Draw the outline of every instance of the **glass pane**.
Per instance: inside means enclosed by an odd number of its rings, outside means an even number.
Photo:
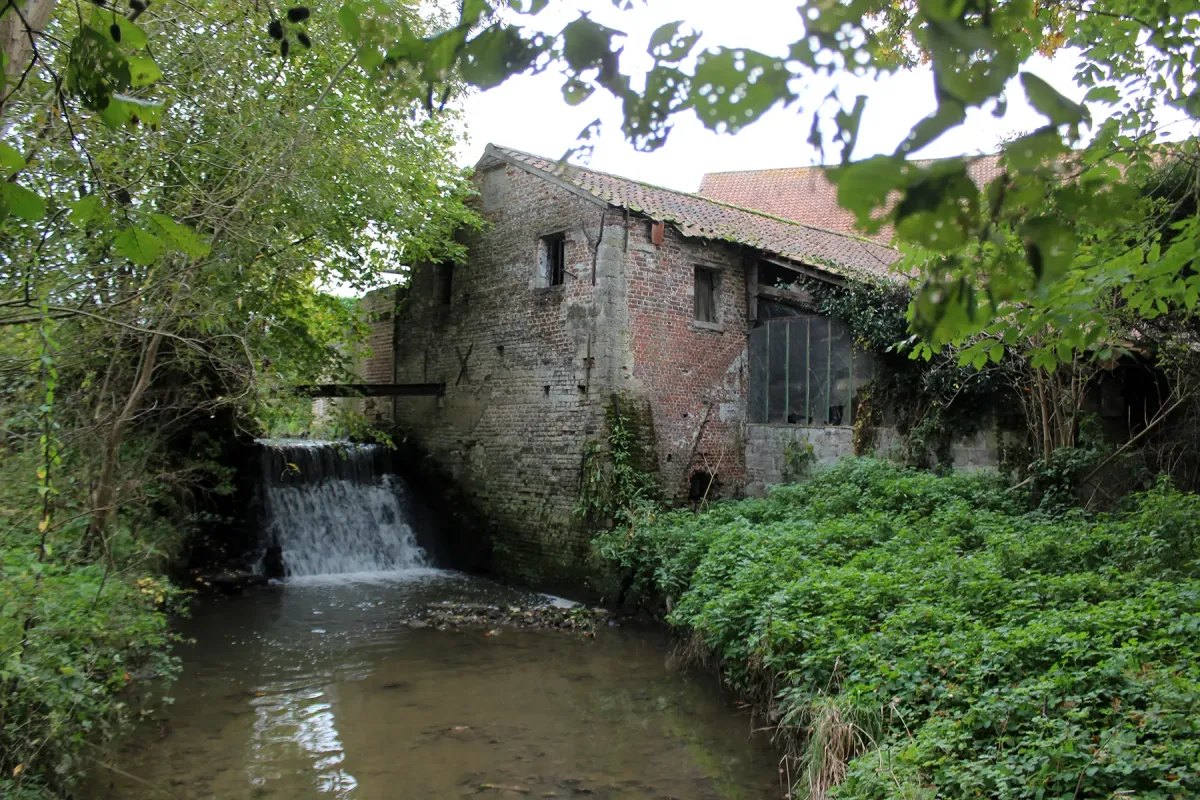
[[[767,349],[768,325],[762,325],[750,331],[748,353],[749,359],[748,418],[751,423],[763,423],[767,421],[766,399],[767,373]]]
[[[830,366],[830,395],[828,409],[829,425],[851,425],[851,413],[850,406],[853,389],[851,382],[851,362],[853,349],[851,336],[843,324],[836,320],[830,320],[830,340],[829,344]]]
[[[769,332],[768,351],[767,398],[767,421],[773,423],[781,423],[786,421],[787,409],[787,371],[788,367],[787,354],[788,334],[787,321],[771,321],[764,326]]]
[[[829,318],[815,316],[811,318],[808,361],[808,397],[810,424],[817,425],[829,425],[830,354]]]
[[[807,316],[787,322],[790,332],[788,359],[788,390],[789,406],[787,420],[790,424],[810,425],[811,409],[806,393],[807,381],[807,357],[810,320]]]

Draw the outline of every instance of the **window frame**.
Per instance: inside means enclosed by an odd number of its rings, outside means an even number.
[[[567,231],[563,230],[542,235],[538,238],[537,247],[537,264],[539,287],[546,289],[552,289],[566,285],[567,270],[566,265],[566,255]]]
[[[781,316],[764,320],[749,333],[747,343],[749,373],[747,421],[751,424],[825,428],[829,427],[852,428],[855,423],[855,400],[861,396],[860,380],[863,387],[874,378],[874,365],[869,353],[856,345],[846,325],[835,317],[805,310],[793,316]],[[784,334],[782,395],[784,407],[782,419],[775,419],[772,410],[772,393],[779,395],[778,374],[772,370],[772,328]],[[822,406],[821,397],[813,398],[813,323],[826,325],[823,340],[817,343],[817,348],[824,347],[824,380],[817,382],[818,391],[824,391],[823,417],[817,418],[813,412]],[[844,398],[834,396],[836,363],[842,356],[835,357],[834,343],[840,339],[847,344],[845,367],[846,393]],[[798,387],[791,374],[795,368],[803,377],[804,407],[798,421],[791,422],[793,391]],[[797,328],[803,331],[804,345],[798,350],[792,340]],[[832,422],[831,411],[836,408],[842,409],[837,422]],[[756,336],[763,336],[761,347],[756,346]],[[793,365],[798,356],[802,364]],[[842,404],[834,404],[834,400],[845,400]]]
[[[722,294],[723,272],[721,268],[705,264],[697,263],[693,265],[693,281],[692,285],[693,313],[691,323],[694,327],[702,329],[720,331],[724,330],[722,307]],[[701,272],[709,276],[709,290],[711,294],[711,308],[712,320],[701,319],[698,315],[700,310],[700,278]]]

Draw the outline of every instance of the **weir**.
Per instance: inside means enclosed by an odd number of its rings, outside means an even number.
[[[376,572],[389,572],[430,566],[430,561],[414,530],[413,499],[403,479],[388,473],[387,449],[379,445],[307,440],[259,440],[262,467],[261,504],[266,541],[265,571],[290,577]]]

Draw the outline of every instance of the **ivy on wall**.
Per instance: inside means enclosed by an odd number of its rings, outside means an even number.
[[[584,448],[581,464],[580,489],[575,513],[589,528],[598,529],[629,525],[639,509],[656,503],[661,499],[656,473],[653,424],[649,408],[639,408],[637,401],[614,393],[605,409],[605,434],[601,439],[588,442]]]
[[[951,446],[955,441],[973,436],[995,421],[1005,422],[1013,405],[1011,381],[1006,360],[979,368],[958,365],[955,351],[936,352],[928,361],[912,358],[908,346],[914,341],[909,327],[910,291],[905,287],[866,279],[854,280],[841,287],[814,281],[806,286],[821,312],[841,320],[850,330],[858,345],[872,354],[875,366],[874,379],[862,394],[856,416],[854,436],[855,454],[864,455],[875,450],[880,426],[893,425],[901,439],[892,457],[907,465],[925,468],[936,466],[946,468],[952,465]]]

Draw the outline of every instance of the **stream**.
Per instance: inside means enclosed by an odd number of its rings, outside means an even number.
[[[360,798],[567,797],[664,799],[769,798],[781,796],[775,757],[763,733],[751,738],[749,716],[738,712],[711,675],[684,673],[669,667],[669,646],[660,633],[602,627],[593,639],[558,631],[409,628],[411,614],[438,602],[530,603],[529,595],[452,572],[420,569],[388,574],[293,579],[282,585],[229,598],[205,597],[182,625],[182,633],[196,642],[182,649],[184,672],[170,691],[176,702],[117,745],[115,771],[97,769],[86,796],[93,798]]]
[[[574,631],[522,627],[442,626],[422,621],[447,603],[509,611],[554,603],[557,599],[431,566],[429,531],[404,482],[380,471],[380,452],[373,447],[307,442],[263,444],[264,546],[281,554],[285,578],[238,595],[203,594],[177,628],[190,643],[178,648],[183,673],[170,690],[174,702],[109,746],[103,764],[92,769],[81,797],[194,800],[214,798],[416,798],[496,797],[693,800],[778,798],[783,794],[775,755],[765,734],[751,734],[751,719],[725,694],[712,673],[689,673],[671,667],[670,646],[663,632],[601,624],[593,637]]]

